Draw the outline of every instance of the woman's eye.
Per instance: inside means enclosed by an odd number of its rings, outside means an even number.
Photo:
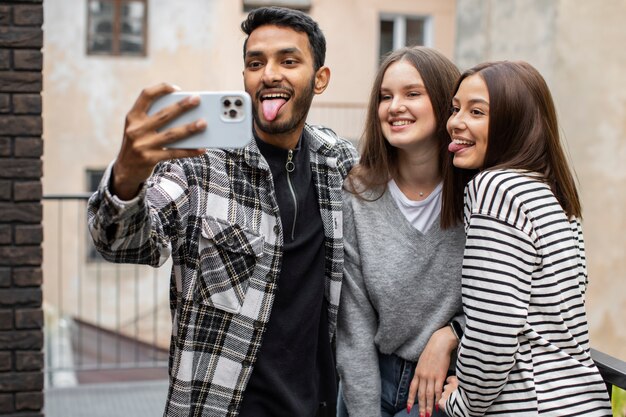
[[[472,109],[471,112],[474,115],[481,116],[479,115],[484,115],[484,112],[482,110],[476,109]]]
[[[393,98],[389,95],[381,95],[380,98],[381,101],[391,100],[389,99]]]
[[[460,109],[458,108],[460,107],[455,106],[451,106],[450,111],[452,114],[457,113],[458,113]]]

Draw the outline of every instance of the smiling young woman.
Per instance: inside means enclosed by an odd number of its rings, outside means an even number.
[[[443,416],[436,406],[445,378],[451,368],[451,354],[458,341],[449,324],[457,320],[462,323],[460,276],[464,236],[462,226],[462,192],[465,182],[464,173],[453,170],[452,157],[447,150],[449,139],[445,125],[448,117],[453,86],[460,73],[451,61],[435,50],[423,47],[401,49],[388,56],[381,65],[371,91],[360,161],[347,178],[344,195],[344,276],[339,313],[337,344],[337,359],[343,394],[338,406],[339,417],[368,415],[393,416]]]
[[[450,417],[491,415],[504,416],[612,416],[605,385],[590,355],[589,335],[584,300],[588,281],[578,193],[561,145],[555,108],[547,84],[537,70],[526,62],[494,62],[479,65],[465,72],[459,80],[452,103],[453,111],[447,125],[452,141],[450,146],[456,167],[481,170],[467,185],[465,195],[465,228],[467,237],[462,268],[463,303],[466,320],[466,327],[458,349],[457,378],[449,378],[440,405]]]
[[[452,114],[449,119],[447,125],[452,141],[447,149],[454,154],[453,164],[458,168],[471,169],[483,169],[487,147],[487,138],[489,118],[489,94],[484,80],[479,75],[472,75],[463,80],[452,100]]]

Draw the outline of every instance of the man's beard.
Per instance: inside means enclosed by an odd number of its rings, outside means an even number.
[[[281,122],[274,121],[268,122],[261,118],[259,110],[258,101],[255,100],[253,106],[253,116],[258,129],[268,134],[282,134],[294,131],[307,117],[314,95],[314,86],[315,80],[313,76],[311,81],[306,89],[302,93],[297,96],[292,104],[292,114],[291,118],[285,121]],[[294,100],[294,95],[293,97],[289,100]]]

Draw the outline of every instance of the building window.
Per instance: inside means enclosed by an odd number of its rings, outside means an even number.
[[[428,17],[419,17],[399,15],[381,15],[380,22],[380,33],[379,56],[381,60],[387,53],[405,46],[413,46],[417,45],[432,46],[431,25],[431,19]]]
[[[278,6],[290,8],[308,12],[311,7],[311,0],[243,0],[243,7],[245,12],[248,12],[256,8],[268,6]]]
[[[86,175],[87,191],[91,193],[96,191],[104,174],[105,169],[86,169]],[[96,262],[103,261],[102,257],[96,249],[93,242],[91,236],[87,232],[86,257],[88,262]]]
[[[86,169],[87,181],[87,191],[91,193],[97,191],[99,185],[101,181],[104,174],[105,169]]]
[[[88,0],[88,18],[87,51],[90,55],[146,56],[147,12],[147,0]]]

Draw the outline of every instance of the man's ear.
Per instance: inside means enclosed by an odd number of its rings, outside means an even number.
[[[321,94],[327,87],[329,83],[330,79],[330,69],[325,66],[321,66],[316,72],[315,77],[315,81],[314,90],[315,94]]]

